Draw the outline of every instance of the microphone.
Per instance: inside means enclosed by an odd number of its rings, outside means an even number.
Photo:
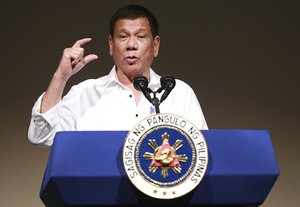
[[[161,87],[163,91],[163,89],[165,90],[160,99],[160,103],[162,103],[168,96],[175,86],[176,84],[175,78],[174,77],[170,75],[165,75],[167,76],[162,76],[160,82],[161,80]]]
[[[139,76],[135,76],[133,82],[134,88],[139,91],[143,91],[142,92],[149,102],[153,104],[155,106],[156,112],[156,113],[160,113],[159,106],[168,96],[175,86],[176,84],[175,78],[174,77],[169,75],[165,76],[162,76],[160,80],[161,84],[161,86],[158,90],[154,91],[153,91],[149,88],[148,87],[148,80],[145,76],[141,75]],[[161,97],[160,100],[156,97],[156,94],[162,92],[164,89],[164,92]],[[150,93],[153,93],[153,98],[151,97]]]
[[[152,99],[150,95],[150,94],[152,91],[152,90],[148,88],[148,79],[144,76],[140,75],[142,76],[136,76],[135,75],[133,84],[135,89],[139,91],[143,91],[142,92],[149,101],[150,102],[152,103]]]

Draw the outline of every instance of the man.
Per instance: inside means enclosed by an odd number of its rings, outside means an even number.
[[[141,6],[137,5],[130,5],[122,8],[113,15],[110,22],[110,34],[108,39],[110,52],[115,64],[111,71],[108,75],[97,79],[87,80],[71,88],[67,95],[62,100],[62,94],[68,79],[79,71],[88,63],[98,58],[96,54],[84,55],[83,45],[91,41],[90,37],[79,40],[70,48],[65,48],[58,67],[45,93],[41,95],[33,107],[31,120],[28,135],[30,141],[34,144],[47,146],[52,145],[56,131],[75,130],[129,130],[138,122],[153,113],[153,107],[149,101],[145,98],[141,91],[137,91],[133,85],[133,80],[136,75],[144,75],[149,81],[149,87],[154,91],[160,87],[160,77],[151,69],[151,65],[155,57],[159,54],[160,38],[158,34],[158,24],[155,18],[148,10]],[[176,86],[165,101],[160,106],[161,113],[171,113],[181,116],[195,124],[200,129],[207,129],[207,125],[198,101],[192,89],[185,83],[176,79]]]

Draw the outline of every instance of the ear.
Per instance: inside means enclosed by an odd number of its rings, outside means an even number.
[[[157,56],[159,52],[160,42],[160,37],[158,35],[154,38],[153,42],[154,52],[154,57],[158,57]]]
[[[110,34],[108,38],[109,48],[109,52],[112,57],[113,54],[113,39]]]

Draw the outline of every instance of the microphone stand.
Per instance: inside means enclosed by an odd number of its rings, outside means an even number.
[[[156,94],[161,92],[163,89],[161,86],[158,90],[154,91],[147,87],[146,90],[140,90],[142,91],[144,95],[148,100],[155,108],[156,114],[161,112],[160,111],[159,106],[161,102],[160,101],[156,96]],[[154,94],[153,95],[153,98],[151,98],[150,93]]]
[[[160,113],[159,104],[160,106],[160,101],[156,96],[157,91],[156,91],[154,92],[153,93],[154,98],[153,96],[152,100],[152,103],[155,108],[156,114]]]
[[[149,88],[148,87],[148,81],[146,77],[142,76],[136,76],[134,79],[134,86],[137,90],[142,91],[142,92],[144,95],[155,108],[156,114],[160,113],[159,105],[163,102],[170,92],[175,86],[175,79],[171,76],[162,77],[165,79],[161,79],[161,86],[158,90],[154,91],[153,91]],[[156,96],[157,93],[161,93],[164,89],[166,91],[163,93],[165,94],[161,95],[165,97],[161,100],[159,100]],[[154,94],[153,95],[153,98],[151,98],[150,93]]]

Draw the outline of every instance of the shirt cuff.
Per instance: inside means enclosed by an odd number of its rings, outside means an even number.
[[[58,104],[59,106],[60,102],[47,111],[48,112],[42,113],[40,112],[42,99],[44,95],[44,92],[38,99],[34,105],[32,111],[32,117],[35,124],[36,125],[40,127],[42,127],[48,124],[52,127],[53,127],[58,123],[59,119]]]

